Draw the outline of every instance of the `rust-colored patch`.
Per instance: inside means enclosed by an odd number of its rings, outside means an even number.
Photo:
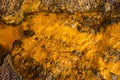
[[[10,52],[12,49],[12,45],[15,40],[20,39],[20,30],[21,32],[20,26],[14,27],[6,25],[1,22],[0,23],[0,63],[2,63],[4,57],[9,53],[10,53]]]

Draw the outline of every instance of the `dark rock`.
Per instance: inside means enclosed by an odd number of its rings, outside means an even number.
[[[100,12],[102,13],[111,12],[111,14],[116,14],[116,15],[120,13],[120,1],[116,0],[97,0],[99,1],[93,0],[39,0],[33,1],[17,0],[18,1],[14,0],[1,0],[0,3],[0,16],[2,20],[6,23],[12,23],[16,24],[20,23],[23,19],[24,18],[23,14],[33,13],[42,11],[53,12],[68,12],[72,13],[77,12]],[[33,8],[33,6],[36,6],[36,8]],[[22,8],[26,7],[25,8],[25,9]]]
[[[23,36],[26,37],[30,37],[34,35],[36,33],[32,30],[27,30],[23,31]]]
[[[23,77],[19,76],[12,66],[11,57],[9,54],[4,60],[3,64],[0,66],[0,80],[21,80],[22,78]]]
[[[2,48],[4,47],[0,45],[0,66],[3,62],[4,56],[5,58],[7,54],[11,52],[10,51],[4,48]]]

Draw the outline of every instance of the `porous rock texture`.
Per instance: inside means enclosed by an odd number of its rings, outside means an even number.
[[[0,66],[0,80],[18,80],[22,79],[17,73],[17,71],[16,73],[12,65],[12,61],[11,58],[12,60],[11,55],[6,55],[8,56],[4,59],[4,63]]]
[[[37,12],[43,11],[54,12],[68,12],[72,13],[77,12],[93,12],[93,11],[97,12],[101,12],[103,15],[107,13],[105,12],[113,12],[109,14],[119,14],[120,10],[120,1],[118,0],[16,0],[18,1],[14,0],[1,0],[0,3],[0,16],[2,20],[6,23],[12,23],[17,24],[21,22],[24,18],[25,14]]]

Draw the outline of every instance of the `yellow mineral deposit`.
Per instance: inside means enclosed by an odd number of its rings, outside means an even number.
[[[57,14],[51,13],[42,12],[40,13],[35,15],[31,15],[26,18],[26,21],[19,25],[15,27],[10,26],[6,25],[0,25],[0,44],[9,49],[11,49],[12,45],[15,40],[20,38],[19,32],[20,32],[21,27],[18,26],[22,26],[23,29],[27,29],[26,26],[31,28],[31,29],[35,31],[35,36],[32,37],[24,40],[25,44],[24,45],[25,50],[29,52],[31,54],[23,53],[22,56],[26,56],[28,55],[40,64],[41,64],[46,68],[50,69],[55,75],[56,76],[61,73],[62,75],[66,75],[70,74],[72,75],[69,79],[69,80],[73,80],[74,75],[77,75],[77,72],[73,72],[72,70],[73,64],[77,61],[78,61],[77,66],[80,68],[78,69],[83,69],[82,67],[85,65],[92,67],[95,69],[96,69],[100,70],[100,74],[102,75],[104,79],[109,80],[111,80],[111,78],[109,74],[109,72],[113,72],[114,73],[118,76],[120,76],[120,71],[118,71],[116,70],[120,69],[120,65],[118,61],[117,63],[112,62],[106,63],[102,60],[101,55],[107,54],[106,53],[107,51],[110,46],[110,49],[116,48],[120,49],[120,23],[115,23],[108,26],[107,27],[105,31],[102,31],[102,30],[98,33],[97,34],[84,32],[79,32],[78,30],[67,25],[63,25],[64,22],[68,19],[69,15],[70,14],[65,13],[61,14]],[[32,76],[28,74],[28,75],[22,71],[24,69],[22,68],[27,69],[26,64],[24,67],[18,63],[21,59],[19,60],[20,57],[16,57],[18,58],[14,58],[16,62],[14,62],[16,69],[20,74],[27,78],[27,76]],[[50,62],[46,63],[44,63],[44,60],[49,57],[55,62],[59,62],[59,66],[65,69],[67,69],[69,70],[65,72],[61,72],[59,68],[53,68],[54,66],[54,64],[50,64]],[[79,57],[68,54],[75,50],[85,53],[84,58],[79,59]],[[93,75],[90,71],[88,76],[84,72],[82,76],[83,77],[87,80],[100,80],[93,76]],[[49,56],[49,54],[43,54],[46,53],[42,48],[36,46],[43,46],[41,45],[45,45],[48,52],[53,53]],[[36,36],[37,37],[43,40],[39,43],[38,43],[33,40]],[[15,56],[14,52],[12,53],[13,57]],[[70,60],[73,60],[73,63],[70,62]],[[89,60],[88,63],[85,59]],[[63,42],[66,42],[64,45]],[[83,64],[84,62],[84,65],[79,65],[82,64]]]

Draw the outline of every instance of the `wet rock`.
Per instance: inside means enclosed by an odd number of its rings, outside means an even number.
[[[34,35],[36,33],[32,30],[27,30],[23,31],[23,36],[26,37],[30,37]]]
[[[72,53],[74,55],[78,56],[78,57],[82,56],[82,53],[76,50],[73,50]]]

